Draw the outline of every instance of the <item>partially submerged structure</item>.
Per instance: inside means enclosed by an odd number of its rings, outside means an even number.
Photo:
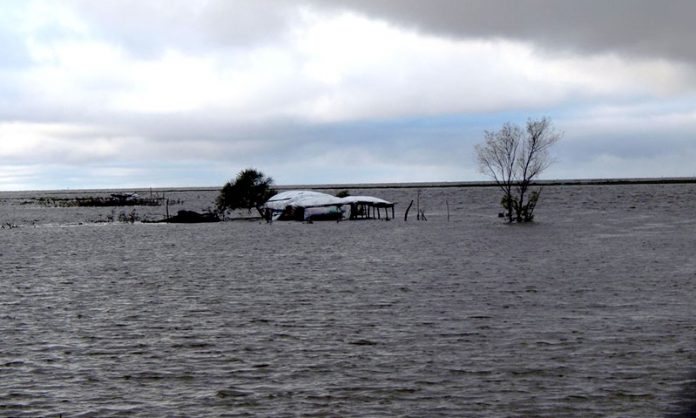
[[[395,218],[394,209],[395,203],[371,196],[348,196],[341,199],[350,206],[349,219],[365,219],[374,218],[381,219],[382,213],[382,208],[384,211],[385,220],[390,220],[389,213],[391,210],[391,218]]]
[[[342,198],[319,192],[303,190],[293,190],[279,193],[270,198],[263,207],[271,220],[298,220],[302,221],[321,220],[362,219],[381,218],[383,209],[385,219],[390,220],[389,213],[391,209],[391,218],[394,218],[394,207],[395,203],[369,196],[350,196]]]

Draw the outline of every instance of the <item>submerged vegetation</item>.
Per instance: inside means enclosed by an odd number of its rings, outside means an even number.
[[[22,203],[26,205],[31,204],[37,204],[42,206],[55,207],[97,207],[140,206],[160,206],[164,204],[165,199],[161,197],[154,197],[148,198],[134,197],[124,198],[118,195],[112,196],[105,197],[99,196],[75,197],[66,198],[54,197],[40,197],[36,199],[28,200]],[[182,202],[169,200],[169,204],[177,204]]]
[[[501,204],[505,211],[502,215],[509,223],[516,222],[520,223],[534,221],[534,211],[539,200],[541,189],[531,190],[532,183],[552,162],[549,152],[550,148],[561,138],[561,134],[554,129],[550,119],[544,118],[538,120],[528,119],[525,129],[511,123],[505,123],[499,131],[485,131],[485,144],[476,146],[479,168],[481,172],[491,177],[503,192]]]
[[[177,223],[198,223],[219,222],[220,220],[218,214],[210,211],[201,213],[195,211],[183,210],[177,211],[177,215],[173,216],[158,222]]]
[[[267,176],[263,173],[251,168],[241,170],[234,181],[228,181],[223,187],[216,200],[216,206],[218,211],[224,214],[228,210],[246,209],[250,213],[252,209],[256,209],[261,216],[265,216],[261,208],[267,200],[277,192],[272,187],[273,179]]]

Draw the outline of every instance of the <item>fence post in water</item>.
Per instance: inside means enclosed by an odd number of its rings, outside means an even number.
[[[447,212],[447,220],[449,223],[450,219],[450,211],[449,207],[448,200],[446,200]]]
[[[417,220],[420,220],[420,193],[422,192],[419,190],[421,189],[417,190],[417,199],[416,206],[417,216]]]
[[[412,199],[411,201],[407,208],[405,212],[404,219],[405,223],[407,220],[408,214],[414,202]]]

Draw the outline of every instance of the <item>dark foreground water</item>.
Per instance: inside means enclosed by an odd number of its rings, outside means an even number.
[[[421,191],[428,222],[403,221],[403,211],[417,191],[411,189],[353,190],[399,201],[396,220],[309,224],[241,222],[189,225],[100,223],[113,209],[48,208],[25,203],[32,193],[0,193],[0,222],[20,226],[0,231],[0,416],[279,416],[646,417],[678,416],[695,397],[696,332],[696,187],[692,185],[546,187],[534,226],[506,226],[496,217],[498,194],[494,189],[435,188]],[[214,192],[180,192],[180,208],[201,209],[212,203]],[[163,208],[137,208],[143,216],[160,216]]]

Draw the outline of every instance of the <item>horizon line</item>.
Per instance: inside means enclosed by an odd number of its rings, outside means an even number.
[[[283,184],[271,186],[280,190],[301,189],[317,190],[326,189],[373,189],[396,188],[444,188],[459,187],[463,188],[478,187],[497,187],[496,182],[491,180],[485,181],[453,181],[431,182],[391,182],[357,183],[297,184]],[[576,179],[554,179],[533,181],[531,185],[550,186],[614,185],[665,184],[691,184],[696,183],[696,177],[641,177],[637,178],[598,178]],[[0,190],[1,193],[37,192],[68,193],[98,191],[148,191],[169,192],[217,190],[223,186],[143,186],[139,187],[52,189]]]

